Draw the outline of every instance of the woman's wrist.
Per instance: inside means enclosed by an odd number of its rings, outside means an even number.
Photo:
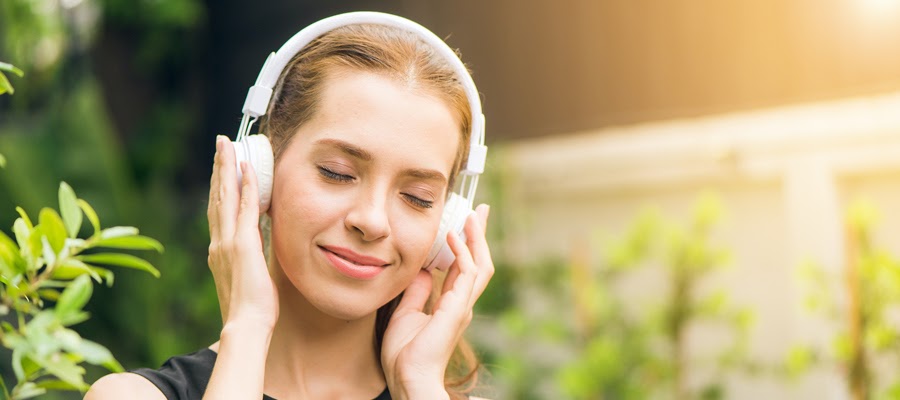
[[[234,330],[244,331],[245,330],[254,330],[265,331],[271,333],[274,329],[277,319],[277,314],[273,314],[260,311],[251,307],[241,307],[230,309],[224,323],[225,327],[232,325]]]
[[[271,339],[273,329],[266,324],[259,323],[258,321],[230,319],[223,328],[220,334],[220,346],[230,343],[241,343],[241,346],[260,346],[267,349]]]
[[[414,386],[405,386],[400,389],[397,398],[402,400],[423,399],[448,400],[451,398],[442,384],[418,384]],[[396,392],[392,390],[391,393]]]
[[[397,379],[392,382],[388,381],[389,390],[395,398],[404,400],[415,399],[436,399],[438,400],[449,399],[449,395],[446,391],[442,378],[430,379],[423,377],[405,378]]]

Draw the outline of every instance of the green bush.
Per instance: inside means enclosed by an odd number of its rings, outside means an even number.
[[[11,364],[18,383],[10,390],[0,377],[0,388],[5,399],[24,399],[43,394],[49,390],[70,390],[85,391],[88,386],[84,381],[85,369],[79,365],[84,362],[105,367],[111,371],[123,371],[122,366],[104,346],[84,338],[68,327],[86,321],[90,316],[82,309],[92,296],[93,281],[113,285],[114,273],[103,266],[115,266],[143,270],[157,277],[160,273],[149,262],[129,254],[108,251],[113,249],[163,251],[163,246],[154,239],[139,235],[138,228],[123,226],[102,229],[97,214],[86,201],[77,198],[71,187],[63,181],[58,189],[59,211],[49,208],[41,209],[36,225],[22,208],[16,208],[20,215],[13,225],[14,240],[0,230],[0,316],[14,315],[15,324],[5,321],[0,324],[0,343],[12,351]],[[93,234],[85,238],[78,238],[85,215],[90,223]]]

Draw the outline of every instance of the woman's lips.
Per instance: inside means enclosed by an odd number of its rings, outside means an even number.
[[[388,263],[378,258],[362,255],[345,248],[330,246],[319,246],[328,261],[341,273],[349,277],[357,279],[372,279],[385,269]]]

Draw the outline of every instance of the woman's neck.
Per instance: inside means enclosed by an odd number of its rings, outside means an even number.
[[[273,332],[266,363],[265,389],[267,394],[281,400],[293,398],[374,398],[384,389],[385,383],[382,369],[374,348],[375,313],[360,319],[349,321],[336,318],[322,312],[309,302],[293,285],[283,273],[276,261],[270,268],[279,294],[279,318]]]

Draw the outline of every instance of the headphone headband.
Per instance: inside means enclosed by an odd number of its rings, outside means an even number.
[[[249,90],[243,108],[244,117],[239,132],[239,139],[246,135],[253,120],[265,114],[279,76],[292,58],[311,42],[326,33],[342,26],[358,24],[375,24],[393,27],[414,33],[423,40],[448,61],[462,84],[467,97],[472,117],[469,156],[467,164],[460,173],[464,175],[473,176],[477,185],[477,176],[483,172],[487,149],[484,145],[484,116],[482,112],[480,98],[475,84],[464,65],[455,52],[442,40],[429,30],[410,20],[394,15],[376,12],[351,12],[326,18],[311,24],[293,36],[276,52],[269,55],[254,85]],[[471,205],[474,195],[474,185],[470,185],[471,197],[467,196]]]

